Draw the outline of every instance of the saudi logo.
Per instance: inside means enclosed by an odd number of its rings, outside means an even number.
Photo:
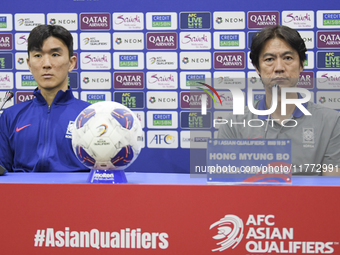
[[[243,237],[243,229],[244,227],[242,219],[234,215],[225,215],[225,217],[214,223],[210,226],[210,230],[216,228],[217,234],[212,237],[212,238],[218,242],[216,244],[218,247],[214,249],[212,249],[213,252],[218,251],[223,251],[231,247],[233,249],[239,244]]]

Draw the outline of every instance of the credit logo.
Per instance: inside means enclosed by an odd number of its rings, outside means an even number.
[[[324,28],[328,29],[333,28],[340,28],[340,11],[332,10],[328,10],[330,11],[317,11],[317,27],[320,28]]]
[[[189,90],[195,89],[199,89],[196,87],[202,86],[202,83],[210,83],[211,77],[211,73],[209,72],[181,72],[180,75],[180,85],[181,89],[191,89]]]
[[[214,48],[217,49],[227,50],[244,49],[245,47],[245,33],[243,32],[215,32],[214,35]]]
[[[178,128],[178,113],[175,111],[148,111],[147,114],[147,120],[148,120],[147,124],[148,128],[159,129],[171,129]]]
[[[34,89],[38,86],[33,76],[30,72],[16,72],[16,88],[19,89],[30,89],[30,88]]]
[[[131,69],[135,70],[139,70],[144,69],[144,53],[140,52],[114,52],[113,55],[114,69],[121,70],[131,70]]]
[[[148,30],[173,30],[177,29],[177,13],[173,12],[161,13],[157,13],[150,12],[146,13],[146,26]]]
[[[13,19],[12,14],[0,14],[0,31],[12,31],[13,29]]]
[[[94,103],[104,101],[111,101],[111,93],[109,92],[103,92],[93,91],[90,91],[86,92],[81,92],[81,100],[86,101],[93,104]]]

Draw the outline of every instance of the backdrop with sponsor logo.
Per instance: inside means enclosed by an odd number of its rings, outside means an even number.
[[[12,90],[15,94],[14,100],[6,104],[7,107],[32,98],[32,91],[37,85],[26,64],[27,52],[27,38],[32,28],[39,24],[56,24],[64,26],[72,33],[74,40],[74,54],[79,58],[76,67],[69,75],[69,84],[72,88],[76,97],[93,103],[106,100],[113,100],[121,103],[133,110],[141,121],[144,132],[144,147],[138,159],[129,167],[127,171],[166,172],[189,172],[190,150],[202,150],[205,146],[206,140],[216,136],[217,129],[212,126],[213,119],[224,118],[226,112],[232,110],[232,95],[225,85],[236,85],[246,93],[248,86],[254,89],[253,101],[259,101],[264,95],[263,86],[249,59],[249,49],[252,38],[260,28],[282,24],[297,29],[305,41],[308,50],[304,70],[297,85],[312,92],[312,101],[334,109],[340,110],[340,9],[336,1],[303,1],[298,3],[291,0],[280,2],[237,1],[233,2],[217,1],[172,1],[166,2],[152,1],[122,1],[118,3],[107,0],[61,0],[57,2],[23,1],[15,0],[2,3],[0,14],[0,101],[8,90]],[[208,96],[207,115],[201,115],[201,97],[205,92],[198,89],[192,92],[201,83],[207,83],[216,89],[222,100],[222,105],[216,104]]]

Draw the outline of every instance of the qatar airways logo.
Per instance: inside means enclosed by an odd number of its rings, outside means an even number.
[[[334,242],[312,241],[305,241],[295,240],[295,229],[292,227],[278,227],[275,222],[276,216],[272,215],[259,214],[257,215],[249,214],[245,224],[239,216],[229,214],[209,226],[212,233],[212,239],[216,240],[215,247],[211,250],[214,252],[234,249],[238,250],[242,249],[241,241],[245,242],[244,247],[246,251],[252,254],[256,253],[283,254],[298,254],[311,253],[332,254],[335,250],[333,246],[338,244]]]

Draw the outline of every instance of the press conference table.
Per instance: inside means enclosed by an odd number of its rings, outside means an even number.
[[[205,178],[191,178],[189,174],[134,173],[126,172],[128,184],[90,184],[86,182],[89,173],[8,173],[4,176],[0,176],[0,214],[1,218],[0,231],[0,254],[158,254],[229,254],[233,255],[286,253],[293,254],[319,253],[340,254],[340,177],[292,177],[292,185],[208,185]]]
[[[8,173],[4,176],[0,176],[0,183],[37,183],[74,184],[87,183],[87,178],[90,173],[50,173]],[[179,185],[207,185],[207,182],[205,178],[194,178],[189,175],[191,174],[163,173],[137,173],[127,172],[126,176],[128,180],[128,184],[143,184],[147,185],[154,184],[160,184],[164,185],[168,184]],[[292,185],[295,186],[340,186],[340,177],[333,177],[293,176],[292,181]]]

